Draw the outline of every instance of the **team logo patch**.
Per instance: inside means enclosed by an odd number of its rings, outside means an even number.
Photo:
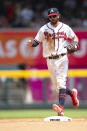
[[[54,12],[53,9],[49,12],[52,13]]]

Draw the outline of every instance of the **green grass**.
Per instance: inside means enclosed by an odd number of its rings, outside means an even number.
[[[53,110],[47,109],[43,110],[45,109],[38,110],[32,109],[33,110],[28,109],[30,110],[0,110],[0,118],[42,118],[52,116],[56,116],[57,115],[55,111],[54,113]],[[66,116],[74,118],[83,118],[83,117],[87,118],[87,110],[85,109],[76,109],[78,110],[72,109],[65,109],[64,112],[65,116]]]

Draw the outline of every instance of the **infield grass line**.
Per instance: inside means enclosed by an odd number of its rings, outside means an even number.
[[[31,109],[33,110],[29,109],[24,110],[26,109],[22,110],[0,110],[0,118],[4,119],[9,118],[43,118],[51,116],[56,116],[57,114],[57,113],[50,109],[41,109],[37,110],[39,109],[35,110],[37,109]],[[87,118],[87,110],[85,109],[76,109],[78,110],[74,109],[65,109],[64,112],[65,116],[67,116],[73,118]]]

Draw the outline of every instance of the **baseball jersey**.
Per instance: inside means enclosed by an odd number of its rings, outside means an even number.
[[[48,23],[41,27],[36,36],[35,39],[37,41],[40,43],[42,43],[43,47],[43,57],[46,57],[58,55],[63,53],[67,53],[67,49],[65,47],[68,43],[69,42],[75,37],[75,34],[71,28],[67,25],[61,22],[59,22],[58,26],[55,27],[51,25],[50,21],[49,23]]]

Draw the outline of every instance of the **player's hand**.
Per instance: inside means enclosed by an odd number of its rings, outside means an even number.
[[[28,47],[32,47],[33,40],[30,39],[26,41],[26,46]]]

